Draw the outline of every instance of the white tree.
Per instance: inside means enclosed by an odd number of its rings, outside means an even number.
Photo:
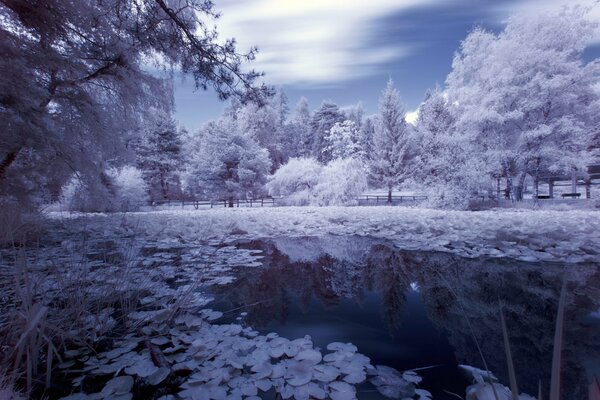
[[[280,122],[281,115],[279,111],[270,104],[263,105],[252,102],[240,107],[237,113],[235,122],[239,131],[251,136],[260,146],[267,149],[270,157],[272,171],[276,170],[286,159],[283,149],[283,139],[284,129]]]
[[[349,158],[354,157],[359,158],[363,158],[359,141],[359,132],[354,122],[350,120],[346,120],[342,122],[336,122],[331,128],[325,138],[326,145],[325,148],[332,159],[343,158]]]
[[[314,197],[313,190],[319,182],[321,172],[323,167],[319,162],[312,158],[291,158],[288,162],[279,168],[269,179],[267,186],[270,195],[275,196],[283,196],[283,202],[288,205],[292,205],[301,206],[310,204]]]
[[[359,136],[359,143],[363,157],[365,162],[368,162],[371,158],[373,154],[373,142],[375,134],[375,128],[374,117],[368,117],[363,119],[362,124],[360,127]]]
[[[202,196],[215,200],[226,200],[231,208],[237,198],[255,198],[260,196],[263,192],[271,164],[269,158],[268,151],[260,146],[250,134],[239,131],[234,121],[224,117],[219,120],[208,124],[202,131],[198,140],[197,152],[190,157],[188,170],[186,174],[186,186],[191,195]]]
[[[108,158],[113,162],[124,162],[127,144],[143,115],[152,107],[169,109],[172,101],[172,88],[168,80],[160,79],[146,67],[149,61],[167,68],[175,66],[192,75],[198,88],[214,87],[222,99],[232,95],[260,98],[264,90],[252,84],[258,73],[240,71],[240,64],[254,57],[254,49],[247,54],[238,54],[233,41],[221,41],[211,26],[210,20],[217,15],[211,2],[160,0],[139,2],[134,0],[79,1],[43,0],[0,1],[0,127],[0,197],[17,199],[20,204],[46,193],[54,196],[75,170],[90,185],[103,185]]]
[[[533,176],[537,195],[537,183],[542,173],[573,173],[583,171],[589,159],[586,152],[594,127],[598,126],[598,95],[592,87],[597,84],[600,67],[598,59],[585,65],[582,61],[582,54],[597,25],[587,19],[585,9],[571,7],[555,15],[515,16],[511,17],[504,31],[497,35],[477,29],[466,38],[453,62],[453,69],[447,80],[450,101],[459,107],[458,129],[470,133],[472,144],[483,156],[491,174],[507,176],[508,184],[516,172],[515,197],[521,200],[526,174]]]
[[[355,158],[349,158],[345,159],[336,159],[332,161],[323,168],[319,179],[319,183],[314,189],[314,200],[316,204],[322,206],[345,205],[355,205],[359,203],[357,199],[367,188],[367,171],[363,162]]]
[[[401,101],[399,91],[395,88],[392,80],[390,79],[380,99],[378,122],[375,129],[373,156],[370,162],[370,172],[371,178],[375,184],[388,188],[388,203],[392,202],[392,189],[408,178],[411,172],[413,153],[411,138],[411,130],[404,118],[404,111]]]
[[[313,141],[312,155],[320,161],[323,162],[327,162],[331,160],[331,157],[327,150],[325,138],[333,125],[337,122],[342,122],[345,118],[338,106],[330,101],[324,101],[319,109],[313,115],[311,122],[311,126]]]
[[[147,183],[151,200],[163,200],[177,198],[181,195],[180,180],[178,175],[183,163],[181,133],[177,127],[176,122],[167,114],[157,110],[154,115],[145,123],[141,137],[135,144],[135,149],[138,168],[142,171],[144,179]]]
[[[311,123],[311,116],[308,102],[306,98],[302,96],[296,107],[295,114],[294,116],[285,127],[284,141],[285,151],[288,157],[307,157],[312,154],[313,140],[310,123]]]

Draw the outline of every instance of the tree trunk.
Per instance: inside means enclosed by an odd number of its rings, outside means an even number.
[[[504,198],[507,199],[507,200],[511,198],[512,186],[512,178],[511,176],[507,174],[506,179],[506,186],[504,190]]]
[[[527,173],[524,172],[520,173],[518,178],[517,185],[515,188],[515,200],[518,201],[522,201],[523,199],[524,184],[525,182],[526,174]]]
[[[388,197],[387,202],[390,204],[392,204],[392,189],[390,186],[388,189]]]
[[[11,152],[6,155],[0,164],[0,180],[2,180],[8,169],[15,160],[20,152],[20,148],[16,150]]]
[[[233,208],[234,206],[234,199],[232,195],[230,198],[229,196],[228,203],[228,207]]]

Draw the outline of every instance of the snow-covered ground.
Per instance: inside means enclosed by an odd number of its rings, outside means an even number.
[[[278,207],[274,208],[246,208],[144,212],[124,214],[83,214],[49,213],[51,219],[68,223],[68,230],[101,230],[104,235],[142,235],[148,238],[175,239],[185,242],[202,241],[217,243],[245,238],[318,235],[328,234],[369,236],[391,240],[399,249],[448,252],[467,257],[504,257],[528,261],[553,261],[570,263],[589,262],[600,262],[600,212],[583,210],[563,211],[500,210],[476,212],[460,211],[445,211],[419,208],[385,207]]]

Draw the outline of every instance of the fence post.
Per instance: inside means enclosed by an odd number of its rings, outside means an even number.
[[[265,206],[264,205],[264,200],[265,199],[261,198],[261,207]]]

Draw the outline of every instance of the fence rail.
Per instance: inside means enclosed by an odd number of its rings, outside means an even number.
[[[250,199],[217,200],[197,199],[171,200],[166,200],[154,201],[147,205],[154,207],[161,206],[179,206],[183,208],[187,206],[193,206],[195,210],[204,207],[208,207],[212,208],[221,207],[263,207],[268,206],[273,207],[283,203],[283,197],[264,197],[266,198]],[[356,198],[359,205],[384,205],[389,204],[387,195],[363,195]],[[412,203],[427,200],[427,196],[421,196],[393,195],[391,198],[391,204]]]
[[[183,208],[186,206],[192,206],[196,209],[198,209],[202,206],[207,206],[211,208],[220,207],[254,207],[275,206],[277,201],[282,198],[272,197],[266,197],[268,198],[250,199],[217,200],[198,200],[194,199],[174,200],[166,200],[152,201],[149,205],[153,207],[160,206],[180,206]]]
[[[389,204],[390,198],[386,195],[362,195],[357,198],[360,205],[382,204],[380,205]],[[427,200],[427,196],[419,195],[391,195],[391,204],[396,204],[410,202],[416,202],[423,201]]]

